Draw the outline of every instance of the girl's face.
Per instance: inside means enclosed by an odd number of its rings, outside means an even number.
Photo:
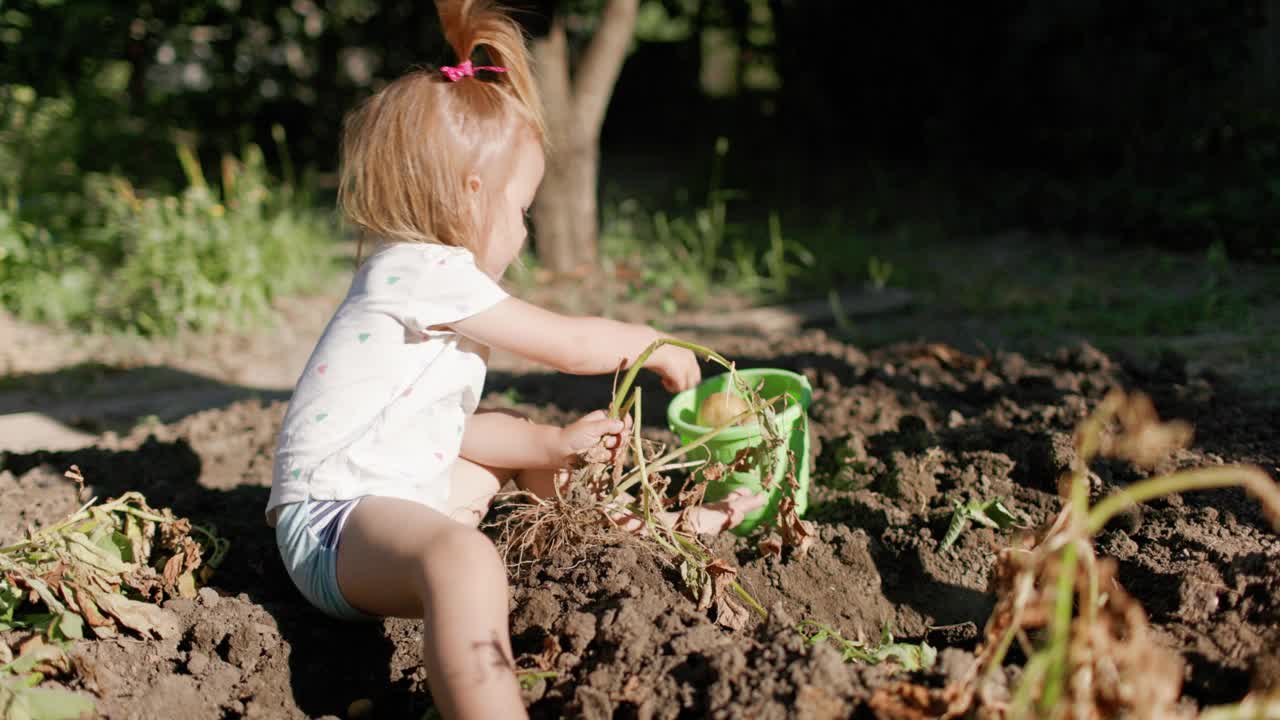
[[[481,269],[496,280],[504,274],[507,267],[518,255],[528,235],[528,213],[545,170],[545,160],[540,144],[531,137],[517,143],[514,165],[508,178],[498,178],[500,186],[491,201],[488,223],[489,235],[484,240],[477,258]],[[478,184],[472,187],[479,190]]]

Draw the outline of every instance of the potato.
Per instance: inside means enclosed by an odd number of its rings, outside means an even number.
[[[707,427],[717,427],[730,421],[749,409],[748,403],[740,397],[730,392],[720,392],[709,395],[705,398],[698,409],[697,416],[698,424]],[[755,424],[755,417],[747,416],[734,424],[741,425]]]

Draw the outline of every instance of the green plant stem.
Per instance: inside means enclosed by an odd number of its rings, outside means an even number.
[[[1031,695],[1035,687],[1041,684],[1052,660],[1048,654],[1037,654],[1028,660],[1024,668],[1021,680],[1011,703],[1009,717],[1016,719],[1024,718],[1028,716],[1032,700]],[[1035,718],[1043,717],[1040,713]]]
[[[1101,531],[1114,516],[1132,505],[1167,495],[1190,491],[1240,486],[1250,492],[1262,503],[1272,524],[1280,532],[1280,487],[1265,473],[1255,467],[1243,465],[1230,465],[1218,467],[1189,470],[1144,480],[1112,494],[1097,504],[1088,515],[1086,531],[1091,537]]]
[[[656,467],[664,469],[669,467],[668,463],[681,457],[696,449],[705,445],[721,433],[752,413],[748,410],[697,438],[692,442],[668,452],[651,462]],[[623,475],[614,491],[614,497],[632,487],[637,481],[637,476],[640,471],[640,466],[638,462],[637,467]],[[634,423],[637,434],[640,424],[640,419],[637,414]]]
[[[731,584],[732,588],[739,597],[743,600],[764,619],[769,618],[769,612],[735,579]]]
[[[1054,613],[1052,618],[1051,637],[1048,655],[1050,659],[1040,705],[1042,710],[1047,712],[1055,708],[1064,685],[1069,666],[1070,657],[1069,646],[1076,574],[1077,548],[1073,543],[1063,547],[1056,587]]]
[[[717,352],[704,346],[672,338],[662,338],[650,344],[634,361],[618,387],[610,407],[609,417],[615,419],[621,417],[620,410],[632,386],[639,371],[651,355],[660,347],[664,345],[671,345],[688,349],[722,365],[732,371],[732,364]]]
[[[685,553],[678,547],[670,542],[659,532],[650,507],[651,502],[656,496],[656,492],[648,482],[648,475],[643,450],[641,433],[642,389],[637,387],[633,397],[635,418],[633,422],[633,444],[637,459],[637,466],[642,487],[641,492],[641,512],[647,530],[653,535],[654,539],[670,553],[684,557]],[[619,493],[615,492],[614,498]]]

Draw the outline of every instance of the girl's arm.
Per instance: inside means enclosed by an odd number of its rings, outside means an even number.
[[[573,317],[552,312],[515,298],[507,298],[491,308],[451,324],[453,330],[487,346],[504,350],[566,373],[584,375],[612,373],[621,365],[629,367],[648,345],[664,336],[648,326],[625,323],[598,317]],[[659,374],[668,390],[679,391],[697,384],[702,377],[695,355],[687,349],[666,345],[651,355],[644,366]]]
[[[630,424],[620,420],[610,420],[603,411],[594,412],[563,428],[538,424],[512,413],[496,410],[475,413],[468,419],[462,440],[460,455],[473,462],[490,467],[506,469],[561,469],[570,465],[577,454],[595,445],[602,437],[614,436],[608,447],[615,449],[621,445],[621,435]]]

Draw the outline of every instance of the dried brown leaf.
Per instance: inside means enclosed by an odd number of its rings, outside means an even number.
[[[734,580],[737,573],[737,569],[730,565],[724,559],[718,558],[704,565],[706,572],[713,578],[717,589],[721,589]]]
[[[59,591],[62,582],[67,569],[67,565],[63,561],[59,561],[54,567],[47,572],[40,575],[40,578],[54,591]]]
[[[715,602],[716,616],[715,620],[717,624],[734,631],[741,630],[746,624],[749,619],[749,613],[744,607],[733,600],[724,593],[720,593]]]
[[[1149,396],[1141,393],[1121,393],[1114,396],[1112,402],[1116,403],[1116,417],[1121,428],[1117,434],[1103,438],[1101,451],[1105,455],[1127,459],[1141,467],[1152,468],[1176,450],[1187,447],[1193,437],[1193,428],[1188,422],[1177,420],[1166,422],[1161,421]]]
[[[77,498],[83,500],[86,494],[85,479],[78,465],[72,464],[68,470],[64,472],[64,477],[73,481],[77,487]]]
[[[534,657],[535,666],[542,670],[549,670],[555,667],[556,662],[562,653],[557,637],[553,635],[549,635],[544,638],[542,652]]]
[[[80,614],[91,627],[96,628],[115,625],[114,621],[102,615],[89,592],[81,588],[77,587],[74,589],[77,602],[81,610]]]
[[[800,519],[796,510],[794,499],[787,495],[780,500],[778,511],[778,520],[782,535],[783,544],[794,546],[796,556],[804,557],[814,541],[815,530],[811,522]]]
[[[721,480],[728,472],[728,467],[722,463],[716,462],[710,462],[703,466],[701,470],[704,479],[708,482],[716,482]]]
[[[182,572],[184,559],[182,555],[174,555],[167,560],[163,567],[162,576],[163,584],[167,590],[172,590],[176,584],[178,577]]]
[[[180,622],[175,614],[156,605],[131,600],[119,594],[107,593],[99,593],[92,597],[102,610],[116,619],[121,625],[145,636],[152,635],[162,639],[176,636],[180,631]]]
[[[42,635],[37,633],[23,640],[17,647],[18,661],[27,666],[23,672],[34,672],[46,676],[58,676],[68,673],[71,669],[71,662],[61,647],[55,644],[48,644]]]
[[[744,447],[739,450],[730,464],[731,471],[736,472],[747,472],[751,470],[756,466],[758,458],[758,454],[755,447]]]
[[[25,655],[36,650],[45,645],[44,637],[40,633],[35,633],[20,641],[16,647],[18,656]]]
[[[761,538],[758,544],[758,551],[761,557],[767,557],[771,556],[780,559],[782,555],[782,539],[777,533],[771,533]]]
[[[182,518],[159,524],[160,547],[170,550],[175,551],[182,547],[183,541],[188,539],[191,532],[191,524],[188,518]],[[172,517],[172,512],[166,508],[160,514],[167,517]]]

